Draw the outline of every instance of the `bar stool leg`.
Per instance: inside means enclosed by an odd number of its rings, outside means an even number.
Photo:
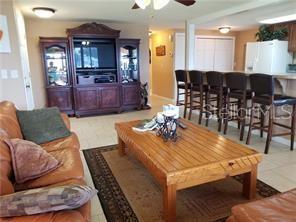
[[[265,124],[265,115],[266,107],[263,105],[259,106],[261,107],[260,112],[260,128],[261,126],[260,133],[260,137],[263,138],[263,134],[264,130],[263,131]]]
[[[177,92],[176,105],[179,106],[179,87],[177,87]]]
[[[189,121],[191,118],[193,107],[193,94],[194,94],[193,90],[190,90],[190,107],[188,119]]]
[[[208,128],[210,113],[210,107],[211,109],[210,104],[210,100],[209,96],[210,98],[210,93],[208,92],[206,92],[206,125]]]
[[[221,132],[222,124],[222,116],[223,100],[223,96],[222,92],[220,92],[218,98],[218,131]]]
[[[227,134],[228,124],[229,114],[230,110],[229,105],[230,107],[230,98],[227,94],[226,99],[226,110],[225,119],[224,132],[225,136]]]
[[[238,106],[238,115],[237,113],[238,117],[242,116],[241,115],[241,101],[242,100],[238,99],[238,104],[237,102]],[[237,126],[239,130],[241,126],[241,122],[240,118],[238,118],[237,123],[238,121],[238,126]]]
[[[188,88],[185,87],[185,92],[184,97],[185,95],[184,102],[184,111],[183,118],[186,119],[187,110],[188,96]]]
[[[201,124],[202,121],[203,111],[204,113],[203,108],[204,104],[203,103],[204,98],[204,94],[202,90],[200,90],[200,99],[199,97],[200,103],[200,110],[198,123]]]
[[[247,141],[246,139],[246,144],[249,145],[250,143],[252,129],[253,127],[254,115],[255,109],[254,111],[255,106],[254,102],[252,99],[251,113],[250,120],[250,124],[248,132]]]
[[[264,153],[267,154],[268,154],[269,149],[272,137],[273,127],[273,113],[274,107],[272,104],[269,108],[269,120],[268,133],[266,143],[265,149]]]
[[[295,130],[295,126],[296,110],[296,104],[294,104],[293,107],[292,115],[292,119],[291,122],[292,120],[291,129],[291,144],[290,149],[292,152],[294,148],[294,144]]]
[[[246,122],[247,104],[246,99],[243,99],[242,105],[242,109],[243,109],[240,114],[244,113],[242,114],[244,115],[240,115],[241,121],[240,137],[240,141],[243,141],[244,134]]]

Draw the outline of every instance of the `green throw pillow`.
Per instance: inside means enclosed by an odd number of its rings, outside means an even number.
[[[63,120],[57,107],[52,107],[50,108],[38,109],[30,111],[17,111],[17,115],[24,139],[31,141],[37,144],[40,144],[52,141],[57,139],[66,137],[71,135],[70,131],[67,128]]]

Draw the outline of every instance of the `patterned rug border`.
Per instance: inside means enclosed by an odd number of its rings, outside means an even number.
[[[100,201],[107,220],[109,222],[117,222],[122,221],[137,222],[138,219],[130,204],[122,190],[120,186],[112,172],[108,164],[102,154],[104,152],[112,151],[117,149],[117,144],[106,146],[96,148],[92,148],[84,150],[83,149],[83,153],[91,175],[93,181],[96,189],[98,190],[98,196]],[[260,196],[265,197],[269,197],[281,192],[258,179],[257,180],[257,191]],[[243,175],[232,177],[241,183],[243,182]],[[223,222],[227,218],[222,218],[214,222]],[[89,155],[95,151],[97,155],[95,156]],[[99,180],[99,185],[94,182]],[[99,168],[100,173],[97,172]],[[110,183],[112,185],[110,188]]]

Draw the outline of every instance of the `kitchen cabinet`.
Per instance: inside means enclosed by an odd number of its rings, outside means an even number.
[[[291,25],[290,23],[289,31],[289,35],[288,39],[289,43],[288,50],[291,52],[296,52],[296,23],[292,23]]]

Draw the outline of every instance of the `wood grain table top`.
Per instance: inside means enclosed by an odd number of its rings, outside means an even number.
[[[229,162],[233,161],[233,163],[239,159],[238,167],[244,164],[244,161],[250,161],[250,156],[252,161],[256,164],[261,161],[261,154],[256,151],[222,136],[203,127],[194,124],[186,120],[181,120],[188,128],[184,130],[178,127],[178,135],[181,137],[175,142],[170,141],[164,142],[161,137],[157,137],[153,132],[137,132],[132,129],[133,126],[137,125],[140,121],[135,121],[120,123],[116,123],[116,129],[120,137],[124,140],[126,144],[132,144],[134,150],[136,149],[143,154],[166,175],[172,175],[178,172],[190,170],[212,164],[224,162],[229,166]]]

